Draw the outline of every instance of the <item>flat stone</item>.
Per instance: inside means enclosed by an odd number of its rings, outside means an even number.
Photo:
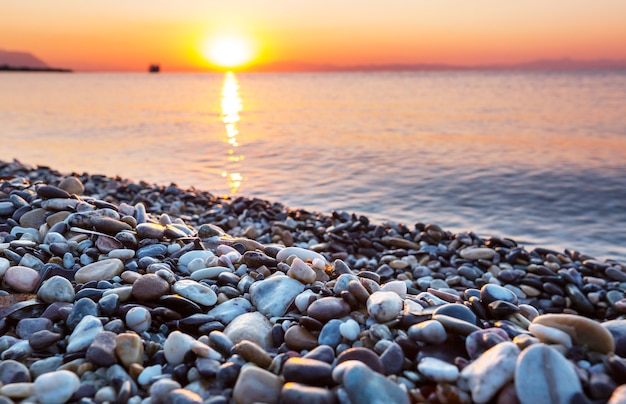
[[[217,302],[217,296],[213,290],[207,286],[195,281],[187,279],[182,279],[172,284],[172,291],[196,303],[207,307],[214,306]]]
[[[515,370],[515,387],[520,404],[541,404],[558,403],[563,404],[575,402],[574,398],[582,393],[582,387],[574,368],[565,357],[556,350],[544,344],[535,344],[525,349],[518,358]]]
[[[223,332],[228,336],[233,343],[238,343],[244,340],[248,340],[253,342],[265,349],[273,347],[272,326],[268,319],[265,316],[258,312],[252,312],[240,315],[230,322]]]
[[[62,334],[57,333],[47,330],[42,330],[35,332],[28,337],[28,342],[32,349],[36,351],[45,350],[53,346],[64,337]]]
[[[228,325],[236,318],[252,310],[252,306],[250,301],[244,298],[234,298],[215,306],[207,314],[215,318],[219,321],[226,325]]]
[[[98,231],[107,234],[114,235],[122,231],[127,230],[129,231],[133,229],[129,224],[119,220],[110,217],[100,216],[92,216],[90,219],[90,224]]]
[[[483,305],[486,306],[495,301],[500,300],[512,303],[517,305],[518,301],[517,296],[510,290],[501,286],[494,284],[486,284],[481,288],[480,295],[480,300]]]
[[[453,383],[458,379],[460,372],[456,366],[436,358],[427,357],[420,360],[417,367],[418,371],[429,379],[436,382]]]
[[[279,404],[283,382],[279,377],[268,371],[255,366],[246,365],[242,367],[241,371],[233,390],[233,400],[238,404],[252,404],[260,402],[271,404]]]
[[[532,324],[540,324],[549,327],[555,328],[568,334],[571,338],[574,345],[587,347],[591,350],[603,353],[615,352],[615,342],[611,333],[599,323],[586,317],[568,314],[545,314],[535,317]]]
[[[487,403],[494,397],[501,388],[513,379],[516,367],[516,363],[520,350],[514,343],[506,341],[499,344],[491,348],[473,362],[472,362],[462,370],[458,382],[458,386],[464,390],[471,391],[472,400],[477,403]]]
[[[339,319],[349,314],[351,309],[349,305],[343,299],[335,297],[323,297],[311,303],[307,309],[307,315],[319,321],[324,323],[332,319]]]
[[[45,216],[47,212],[45,209],[37,208],[25,213],[21,216],[19,220],[20,226],[27,228],[32,228],[37,229],[46,222],[45,220]]]
[[[314,387],[299,383],[289,382],[283,386],[281,393],[281,401],[285,404],[300,404],[304,403],[325,404],[335,404],[336,400],[331,390],[319,387]]]
[[[273,276],[267,279],[253,283],[249,289],[252,304],[256,307],[259,312],[271,317],[279,317],[285,314],[293,302],[296,296],[304,290],[304,285],[300,282],[287,276],[280,275],[278,276]]]
[[[86,265],[78,270],[75,274],[75,279],[77,283],[85,283],[93,281],[109,280],[121,274],[124,268],[124,263],[119,259],[115,258],[105,259],[106,260],[99,261]]]
[[[3,280],[6,285],[18,292],[25,293],[33,293],[40,280],[39,272],[31,268],[23,266],[14,266],[7,269],[4,275]]]
[[[402,312],[403,306],[402,298],[397,294],[393,292],[381,291],[377,291],[370,295],[369,299],[367,301],[367,310],[369,315],[378,322],[386,322],[394,319]]]
[[[343,362],[355,360],[363,363],[375,372],[383,374],[385,373],[385,368],[383,362],[375,352],[367,348],[361,347],[354,347],[345,350],[338,355],[336,363],[339,364]]]
[[[39,376],[34,383],[34,392],[40,403],[61,404],[67,402],[78,389],[80,386],[80,380],[76,374],[67,370],[60,370],[48,373]]]
[[[410,402],[408,395],[399,385],[393,382],[382,375],[373,371],[368,367],[357,361],[349,361],[341,364],[345,368],[342,373],[342,383],[352,403],[386,403],[409,404]]]
[[[161,239],[164,235],[165,231],[165,227],[159,224],[153,223],[139,223],[136,227],[137,236],[141,239],[149,238],[152,239]]]
[[[207,250],[195,250],[185,253],[179,257],[178,261],[178,265],[186,268],[189,263],[196,258],[200,258],[205,261],[216,255],[212,252]]]
[[[290,358],[285,363],[283,367],[283,375],[286,381],[301,383],[314,386],[326,386],[332,384],[332,366],[325,362],[313,359],[303,358]]]
[[[243,340],[233,346],[233,352],[238,354],[242,356],[246,361],[254,363],[263,368],[268,368],[272,362],[272,358],[265,350],[255,343],[247,340]]]
[[[440,322],[433,320],[427,320],[410,326],[408,330],[408,336],[413,340],[430,344],[440,344],[446,341],[447,337],[447,333],[444,327]]]
[[[155,274],[148,273],[138,278],[132,285],[132,295],[138,300],[142,302],[156,301],[164,295],[168,294],[170,290],[170,284],[163,278]]]
[[[25,318],[18,321],[15,332],[19,338],[24,339],[28,339],[33,333],[44,330],[52,331],[53,324],[51,320],[46,318]]]
[[[75,298],[74,288],[69,280],[61,276],[55,275],[43,282],[38,291],[37,292],[38,298],[47,303],[58,302],[73,302]]]
[[[386,348],[380,356],[381,361],[384,366],[386,375],[396,374],[401,372],[404,366],[405,362],[405,356],[401,346],[397,343],[393,342]]]
[[[484,247],[477,247],[475,248],[471,247],[469,248],[465,248],[460,251],[460,256],[465,259],[470,260],[490,260],[494,257],[496,252],[493,249]]]
[[[71,307],[71,311],[67,317],[66,322],[67,326],[72,330],[75,328],[84,317],[90,315],[96,317],[99,315],[98,311],[98,307],[96,303],[90,298],[85,297],[76,301]],[[56,304],[62,304],[61,302]]]
[[[69,338],[69,342],[67,346],[67,352],[75,352],[87,349],[94,339],[96,335],[103,331],[103,327],[101,321],[96,317],[89,315],[87,315],[79,322],[72,333]]]

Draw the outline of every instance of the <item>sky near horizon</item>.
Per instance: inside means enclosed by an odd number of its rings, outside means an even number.
[[[215,66],[210,54],[211,41],[219,36],[233,35],[248,41],[250,65],[286,61],[317,64],[356,65],[438,63],[467,65],[516,63],[545,58],[604,59],[626,59],[626,1],[622,0],[551,0],[504,1],[500,0],[411,0],[361,1],[352,0],[303,2],[288,0],[261,1],[255,0],[210,1],[194,0],[175,2],[164,0],[144,0],[99,2],[79,0],[30,0],[0,2],[0,49],[31,52],[51,66],[86,71],[145,71],[149,63],[160,63],[165,71],[205,71]]]

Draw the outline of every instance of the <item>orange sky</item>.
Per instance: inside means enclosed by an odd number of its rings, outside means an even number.
[[[101,70],[144,71],[149,63],[159,62],[165,71],[202,71],[211,68],[203,54],[205,45],[215,35],[228,33],[249,37],[255,47],[257,63],[284,61],[341,65],[407,63],[485,64],[522,62],[541,58],[610,59],[626,59],[626,0],[532,0],[514,1],[492,0],[388,0],[384,1],[320,0],[310,2],[287,0],[264,1],[252,0],[211,1],[207,0],[189,0],[178,2],[163,0],[114,0],[105,2],[78,0],[29,0],[0,2],[0,49],[31,52],[52,66],[92,71]]]

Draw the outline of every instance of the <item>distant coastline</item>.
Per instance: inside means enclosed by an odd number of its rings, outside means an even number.
[[[61,68],[41,67],[15,66],[7,65],[0,65],[0,72],[4,71],[5,72],[53,72],[70,73],[74,71],[70,69]]]

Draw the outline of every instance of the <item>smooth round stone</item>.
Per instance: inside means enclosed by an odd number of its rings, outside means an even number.
[[[615,342],[612,334],[604,327],[600,323],[585,317],[568,314],[544,314],[533,319],[533,324],[538,324],[560,330],[568,334],[571,338],[574,345],[587,347],[591,350],[603,353],[615,352]]]
[[[191,351],[192,345],[195,341],[195,339],[189,335],[179,331],[175,331],[170,333],[163,346],[164,356],[168,363],[175,366],[183,363],[186,354]]]
[[[35,332],[28,337],[28,341],[31,348],[36,351],[45,350],[51,347],[64,337],[63,335],[47,330],[41,330],[36,332]]]
[[[412,325],[408,330],[408,336],[416,341],[423,342],[430,344],[440,344],[446,341],[447,337],[447,333],[444,327],[440,322],[433,320],[428,320]]]
[[[228,336],[233,343],[238,343],[244,340],[248,340],[255,343],[265,349],[273,347],[272,325],[266,317],[259,312],[250,312],[238,316],[231,321],[226,327],[223,332]]]
[[[279,317],[285,314],[298,294],[304,290],[304,285],[300,282],[287,276],[282,275],[276,276],[276,275],[267,279],[253,283],[249,289],[252,304],[256,307],[259,312],[271,317]]]
[[[566,333],[556,328],[545,326],[541,324],[535,323],[529,324],[528,330],[537,338],[542,342],[549,344],[558,344],[562,345],[567,348],[572,348],[572,340],[570,336]]]
[[[337,358],[337,364],[348,361],[355,360],[363,363],[367,366],[374,371],[379,373],[384,374],[385,370],[384,365],[381,360],[375,352],[369,349],[361,347],[353,347],[355,348],[350,348],[342,352]]]
[[[124,268],[124,263],[119,259],[113,258],[103,260],[91,263],[79,269],[74,275],[77,283],[86,283],[93,281],[110,280],[121,274]]]
[[[10,262],[8,259],[1,257],[0,258],[0,278],[1,278],[5,275],[6,271],[11,267]]]
[[[140,248],[136,253],[137,258],[141,259],[142,258],[160,258],[166,255],[167,251],[167,246],[163,244],[151,244]]]
[[[285,404],[300,404],[304,403],[327,404],[333,404],[337,402],[331,390],[325,388],[313,387],[304,384],[289,382],[283,386],[281,393],[281,401]]]
[[[159,224],[153,223],[141,223],[136,226],[136,231],[139,238],[142,239],[148,238],[155,239],[161,239],[164,235],[165,231],[165,227]]]
[[[213,267],[204,267],[200,269],[194,270],[193,271],[190,276],[192,280],[213,279],[217,279],[221,273],[228,272],[233,272],[230,268],[222,266],[217,266]],[[190,263],[189,268],[191,269],[192,265]]]
[[[342,298],[332,297],[323,297],[323,298],[316,300],[309,305],[307,309],[307,315],[319,321],[324,323],[332,319],[337,319],[345,316],[350,313],[350,306]]]
[[[417,368],[420,373],[429,379],[438,382],[451,383],[456,382],[460,374],[458,368],[454,365],[436,358],[428,357],[424,357],[418,364]]]
[[[335,295],[339,295],[343,291],[349,291],[349,285],[351,281],[359,282],[359,278],[357,276],[350,273],[344,273],[339,275],[335,282],[335,284],[333,287],[333,291]]]
[[[44,373],[48,373],[58,369],[63,363],[63,358],[60,356],[53,356],[42,359],[40,359],[30,365],[29,369],[33,379],[35,379]]]
[[[331,375],[332,371],[332,366],[325,362],[317,360],[304,358],[290,358],[285,363],[283,367],[283,375],[286,381],[302,383],[315,386],[323,386],[332,384],[332,379]]]
[[[103,331],[96,335],[93,341],[87,350],[86,355],[86,359],[98,366],[107,367],[112,365],[117,362],[115,351],[116,335],[115,333],[108,331]]]
[[[508,289],[498,285],[494,284],[488,283],[481,288],[480,293],[480,300],[483,305],[486,306],[495,301],[500,300],[515,304],[519,303],[517,297],[513,292]]]
[[[544,344],[535,344],[525,349],[520,355],[515,368],[515,387],[520,404],[530,404],[571,403],[574,398],[582,393],[582,387],[574,368],[566,358],[556,350]]]
[[[47,303],[58,302],[73,302],[75,298],[74,288],[69,280],[63,277],[56,275],[43,282],[37,293],[39,299]]]
[[[212,257],[216,255],[210,251],[206,250],[194,250],[186,253],[179,257],[178,261],[178,265],[186,268],[189,263],[194,259],[199,258],[205,261]]]
[[[178,382],[167,378],[163,378],[156,381],[150,386],[149,391],[152,400],[158,403],[162,403],[164,398],[169,394],[169,392],[182,387]]]
[[[87,349],[94,339],[96,335],[103,331],[103,327],[100,319],[91,315],[87,315],[79,322],[70,336],[67,348],[67,352],[75,352]]]
[[[252,310],[252,306],[249,300],[244,298],[234,298],[215,306],[207,314],[213,317],[217,320],[226,325],[228,325],[236,318]]]
[[[0,201],[0,216],[11,216],[16,209],[14,204],[12,202],[8,201]]]
[[[352,403],[386,403],[409,404],[410,400],[407,393],[397,384],[388,379],[382,375],[375,372],[358,361],[348,361],[343,364],[342,381],[343,386],[346,391],[349,398]]]
[[[59,370],[53,372],[47,373],[40,376],[34,381],[34,392],[37,398],[41,403],[62,404],[68,401],[80,386],[80,380],[76,374],[66,370]]]
[[[84,186],[80,179],[74,176],[68,176],[60,182],[58,187],[63,190],[70,194],[74,194],[79,195],[83,194],[85,190]]]
[[[467,391],[471,391],[472,400],[477,403],[487,403],[496,395],[499,390],[513,379],[516,367],[516,363],[520,350],[513,342],[506,341],[499,344],[491,348],[478,358],[463,369],[457,383],[460,388]]]
[[[293,259],[293,261],[286,275],[299,281],[304,284],[313,283],[316,279],[316,274],[314,270],[303,261],[299,258]]]
[[[135,256],[135,251],[131,249],[120,248],[116,248],[108,252],[108,257],[111,258],[116,258],[121,260],[124,261],[131,259]]]
[[[142,339],[137,334],[128,332],[130,333],[123,333],[116,336],[115,343],[115,351],[117,356],[124,367],[128,368],[133,364],[143,364],[143,360],[144,348]]]
[[[349,319],[340,325],[339,330],[343,338],[349,341],[354,341],[357,339],[360,332],[360,326],[354,319]]]
[[[142,276],[135,281],[132,286],[132,295],[139,301],[156,301],[164,295],[168,294],[170,289],[170,285],[166,280],[155,274],[150,274],[150,273]]]
[[[27,339],[34,333],[38,331],[45,330],[51,330],[53,325],[52,321],[47,318],[25,318],[18,321],[15,332],[19,338],[23,339]]]
[[[183,279],[176,282],[172,285],[172,291],[198,304],[209,307],[215,305],[217,301],[217,296],[213,290],[207,286],[192,280]]]
[[[330,346],[334,348],[342,342],[342,336],[340,332],[340,328],[343,323],[341,320],[331,319],[324,325],[319,335],[318,340],[319,345],[326,345]]]
[[[152,383],[153,379],[158,377],[162,375],[162,368],[159,364],[151,366],[145,367],[141,372],[137,378],[137,382],[141,385],[144,386],[148,385]]]
[[[23,266],[14,266],[7,269],[4,275],[3,280],[6,285],[18,292],[25,293],[33,293],[40,280],[39,272],[31,268]]]
[[[33,395],[34,393],[34,384],[27,382],[20,382],[4,386],[0,386],[0,399],[8,397],[15,399],[23,399]],[[8,400],[4,402],[14,403],[12,401],[8,401]]]
[[[593,316],[595,312],[595,308],[584,293],[579,289],[576,285],[568,283],[565,287],[566,294],[569,296],[572,302],[575,309],[580,312],[586,315]]]
[[[462,304],[451,304],[445,304],[437,308],[433,312],[433,316],[440,315],[446,315],[466,322],[475,325],[479,323],[477,317],[472,310],[468,307]]]
[[[146,331],[150,328],[152,322],[152,318],[150,312],[146,309],[142,307],[132,307],[127,313],[125,317],[125,323],[130,329],[139,333]]]
[[[263,368],[268,368],[272,361],[272,357],[262,348],[258,345],[252,342],[247,340],[243,340],[233,346],[233,352],[239,355],[248,361],[256,364]]]
[[[490,248],[482,247],[478,247],[476,248],[465,248],[460,251],[460,256],[465,259],[470,260],[491,260],[495,256],[496,252]]]
[[[98,231],[106,234],[113,235],[125,230],[132,230],[132,228],[129,224],[116,219],[110,217],[106,217],[92,216],[90,219],[91,224]]]
[[[367,310],[369,315],[378,322],[386,322],[394,319],[402,312],[403,306],[403,302],[401,298],[396,292],[377,291],[370,295],[369,299],[367,301]]]
[[[0,386],[14,383],[27,382],[31,382],[31,376],[28,368],[23,364],[14,360],[9,359],[0,361]]]
[[[84,297],[76,301],[72,307],[72,309],[66,320],[66,323],[69,328],[73,330],[82,319],[86,316],[90,315],[96,317],[98,316],[98,306],[92,299]]]
[[[27,228],[32,228],[37,229],[46,222],[45,220],[45,216],[47,212],[45,209],[37,208],[25,213],[21,216],[19,220],[20,226]]]
[[[324,345],[319,345],[308,352],[303,358],[319,360],[326,363],[333,364],[335,357],[335,353],[334,349],[328,346]]]
[[[407,293],[407,286],[406,282],[399,280],[395,280],[386,283],[382,286],[381,291],[393,292],[397,294],[402,297],[404,297]]]
[[[285,261],[289,256],[294,255],[304,261],[308,260],[312,262],[316,259],[322,260],[323,262],[327,263],[324,257],[320,254],[313,251],[298,247],[287,247],[282,249],[278,252],[276,256],[276,260],[281,261]]]
[[[318,340],[305,328],[301,326],[297,325],[291,327],[286,331],[284,336],[285,344],[291,349],[295,351],[309,350],[313,349],[318,346]]]
[[[174,389],[168,393],[166,402],[169,404],[200,404],[204,402],[201,395],[186,388],[181,388],[179,389]]]
[[[621,357],[626,357],[626,320],[622,319],[616,320],[610,320],[600,324],[611,333],[613,337],[615,344],[615,353]]]
[[[278,404],[280,400],[281,391],[283,383],[279,377],[268,371],[255,366],[246,365],[242,367],[241,371],[233,390],[233,399],[236,404],[252,404],[260,402],[271,404]]]

